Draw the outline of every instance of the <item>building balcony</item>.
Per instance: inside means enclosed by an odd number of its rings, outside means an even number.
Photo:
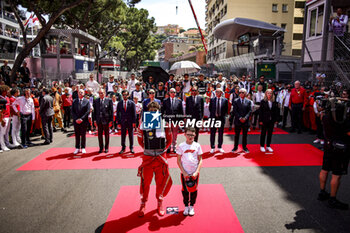
[[[14,23],[18,23],[15,17],[12,13],[9,12],[4,10],[4,12],[3,10],[0,14],[1,19],[3,17],[5,19],[10,21]]]

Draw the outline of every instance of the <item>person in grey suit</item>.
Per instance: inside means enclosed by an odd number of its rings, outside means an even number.
[[[88,99],[84,98],[85,91],[81,88],[78,92],[78,99],[75,99],[72,104],[72,112],[71,110],[72,115],[74,128],[75,136],[75,145],[76,151],[75,149],[74,154],[81,152],[84,154],[86,153],[85,147],[86,145],[86,135],[87,127],[89,122],[88,120],[88,116],[90,112],[90,104]]]
[[[242,88],[239,91],[239,98],[235,99],[232,104],[233,109],[231,113],[232,114],[234,115],[235,134],[234,145],[232,152],[236,153],[238,151],[238,147],[240,134],[241,130],[243,134],[242,143],[243,149],[245,153],[249,153],[249,151],[247,147],[247,136],[249,125],[249,118],[252,112],[251,103],[251,101],[245,98],[247,93],[246,89]]]
[[[99,93],[99,98],[95,99],[93,103],[93,107],[94,111],[93,111],[95,122],[93,123],[97,123],[98,129],[99,152],[99,153],[103,153],[103,148],[105,148],[105,153],[108,153],[109,145],[109,127],[111,127],[113,123],[113,103],[111,99],[106,97],[105,96],[105,89],[100,89],[98,93]],[[103,144],[103,132],[105,136],[105,147]]]
[[[175,123],[181,120],[183,120],[183,112],[182,101],[178,98],[175,96],[176,92],[175,88],[171,88],[169,92],[170,97],[165,99],[163,102],[162,110],[162,114],[164,118],[167,122],[172,121]],[[173,151],[176,155],[176,148],[177,138],[179,127],[179,125],[174,126],[174,124],[170,125],[173,138],[172,141],[172,145]],[[171,146],[167,149],[167,153],[171,153]]]
[[[209,108],[210,114],[210,118],[214,119],[221,122],[221,127],[219,128],[212,127],[210,131],[210,139],[211,149],[210,153],[214,153],[215,151],[215,137],[217,129],[218,131],[218,149],[220,153],[224,153],[224,150],[222,149],[223,139],[224,129],[226,117],[228,109],[228,102],[226,98],[222,97],[223,92],[221,88],[217,88],[216,91],[216,97],[212,98],[210,102]]]
[[[41,117],[42,124],[44,135],[45,140],[43,144],[46,145],[52,143],[53,139],[52,119],[53,119],[54,112],[53,107],[53,99],[49,94],[49,90],[45,88],[44,88],[42,92],[42,96],[43,96],[40,102],[40,106],[39,113]]]
[[[204,101],[202,97],[198,95],[198,90],[196,86],[193,86],[191,90],[191,96],[186,98],[186,107],[185,111],[188,118],[190,119],[194,119],[197,121],[196,122],[201,120],[203,119],[204,109]],[[196,132],[194,141],[197,142],[198,142],[199,130],[199,128],[195,126]]]

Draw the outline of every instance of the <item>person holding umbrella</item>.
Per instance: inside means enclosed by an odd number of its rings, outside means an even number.
[[[153,76],[149,76],[148,79],[148,81],[146,83],[146,89],[155,89],[156,88],[156,84],[154,80]]]
[[[159,82],[158,84],[158,88],[156,92],[156,98],[160,100],[161,102],[162,104],[163,102],[163,101],[165,98],[166,91],[164,89],[164,84],[163,82]]]
[[[184,74],[184,79],[182,83],[182,90],[183,94],[189,93],[191,89],[192,85],[193,86],[191,81],[189,80],[189,76],[188,74]]]
[[[148,66],[142,73],[143,81],[145,84],[146,91],[147,90],[152,89],[156,89],[158,83],[162,82],[163,84],[168,82],[169,78],[169,74],[164,70],[160,67]]]

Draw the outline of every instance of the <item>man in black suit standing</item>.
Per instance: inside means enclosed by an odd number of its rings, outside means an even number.
[[[185,110],[187,117],[191,120],[195,119],[197,121],[196,122],[203,119],[204,105],[204,101],[202,97],[198,95],[198,91],[196,86],[193,86],[191,90],[191,96],[187,98],[186,99],[186,110]],[[196,134],[194,141],[198,143],[199,129],[195,124]]]
[[[234,115],[235,135],[235,140],[234,147],[232,151],[232,152],[236,153],[238,151],[238,147],[240,134],[241,130],[243,133],[242,145],[245,152],[245,153],[249,153],[249,151],[247,147],[247,136],[249,125],[249,118],[251,114],[252,110],[251,105],[251,101],[245,98],[247,93],[246,89],[242,88],[239,91],[239,98],[235,99],[233,102],[233,109],[231,113],[232,114]]]
[[[175,97],[176,92],[175,88],[171,88],[169,92],[170,96],[170,97],[165,99],[163,102],[162,110],[162,114],[165,120],[168,122],[171,120],[174,123],[178,123],[179,120],[183,120],[183,117],[180,115],[183,115],[183,111],[182,102],[180,99]],[[174,126],[174,124],[171,124],[171,125],[172,141],[173,152],[176,153],[176,146],[177,136],[179,128],[179,125]],[[169,147],[167,151],[167,153],[171,153],[171,148]]]
[[[130,151],[133,155],[134,152],[133,147],[133,128],[135,127],[136,123],[136,108],[135,103],[131,100],[129,98],[129,93],[127,90],[123,90],[122,93],[123,100],[119,102],[118,101],[117,110],[117,121],[120,126],[121,124],[121,131],[122,143],[121,141],[122,148],[120,152],[118,153],[120,154],[124,153],[126,148],[125,142],[126,138],[126,132],[128,131],[130,147]]]
[[[44,88],[42,92],[42,97],[40,102],[40,106],[39,113],[41,117],[45,141],[43,144],[46,145],[52,143],[53,139],[53,134],[52,121],[54,113],[53,106],[53,99],[49,94],[49,93],[48,89]]]
[[[90,112],[90,105],[89,100],[87,100],[84,96],[84,90],[80,89],[78,93],[78,99],[75,99],[72,104],[72,112],[71,110],[72,115],[74,128],[75,136],[75,145],[76,151],[75,149],[74,154],[81,152],[84,154],[86,153],[85,146],[86,148],[86,134],[88,123],[88,116]]]
[[[111,99],[107,97],[105,97],[105,89],[100,89],[98,93],[99,93],[99,98],[95,99],[93,103],[93,107],[94,111],[93,111],[95,122],[94,121],[95,125],[97,122],[98,130],[99,152],[99,153],[103,153],[103,148],[105,148],[105,153],[108,153],[109,143],[109,127],[112,126],[113,118],[113,103]],[[103,144],[103,132],[105,135],[105,147]]]
[[[210,113],[210,118],[211,118],[217,121],[219,120],[221,122],[221,126],[218,130],[218,148],[221,153],[224,153],[224,150],[222,149],[223,139],[224,129],[226,117],[226,115],[228,111],[228,102],[226,98],[222,97],[223,92],[221,88],[217,88],[216,91],[216,97],[212,98],[210,101],[209,109]],[[218,128],[212,127],[210,131],[210,137],[211,149],[210,153],[214,153],[215,151],[215,137],[217,129]]]

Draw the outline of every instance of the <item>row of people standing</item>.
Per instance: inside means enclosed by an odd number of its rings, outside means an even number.
[[[98,130],[99,152],[108,152],[109,144],[109,129],[112,125],[113,119],[113,103],[111,99],[105,96],[105,89],[99,89],[99,98],[96,98],[93,103],[93,114]],[[118,102],[116,111],[117,121],[121,128],[122,140],[121,144],[122,148],[120,153],[124,153],[126,148],[125,140],[127,131],[129,135],[130,152],[134,154],[133,147],[133,133],[136,123],[136,106],[134,102],[130,100],[128,90],[122,91],[123,100]],[[249,126],[249,118],[251,114],[251,102],[246,98],[246,91],[243,87],[240,91],[240,98],[235,100],[231,114],[234,115],[235,123],[235,131],[236,131],[234,152],[237,151],[240,132],[243,131],[243,148],[245,152],[249,152],[247,145],[247,134]],[[224,152],[222,148],[223,140],[223,136],[226,119],[228,104],[228,100],[222,96],[223,92],[219,87],[216,91],[216,97],[212,98],[209,105],[211,118],[221,121],[221,126],[219,129],[211,128],[211,134],[210,139],[212,148],[211,152],[214,153],[215,147],[215,137],[217,129],[219,138],[218,145],[219,152]],[[175,96],[176,90],[172,88],[169,92],[170,97],[166,99],[162,102],[154,97],[155,93],[153,89],[149,90],[149,97],[143,101],[143,110],[147,111],[147,105],[151,102],[156,102],[161,106],[161,110],[166,121],[170,119],[173,121],[184,120],[184,110],[180,99]],[[86,153],[85,148],[85,135],[86,129],[80,130],[81,127],[77,126],[82,120],[88,125],[88,117],[91,107],[79,107],[78,103],[80,99],[84,100],[84,91],[80,90],[79,99],[73,101],[72,113],[74,125],[76,128],[76,147],[75,154],[81,152]],[[278,105],[272,97],[272,90],[268,90],[269,101],[274,105],[268,104],[267,108],[263,105],[261,113],[261,123],[264,127],[262,132],[267,135],[267,148],[272,151],[270,147],[272,131],[279,114]],[[196,121],[203,120],[204,104],[204,100],[198,93],[198,89],[194,86],[191,90],[191,96],[186,99],[185,118]],[[172,124],[171,129],[173,136],[172,144],[168,151],[173,150],[176,154],[176,147],[177,135],[179,131],[178,124]],[[199,128],[197,126],[195,141],[198,141]],[[88,101],[80,101],[82,105],[87,105]],[[103,143],[103,133],[105,136],[105,143]],[[262,138],[266,137],[262,134]],[[81,116],[84,116],[83,120]]]
[[[97,126],[98,131],[99,153],[103,152],[108,153],[109,149],[110,133],[110,127],[112,127],[113,123],[114,112],[112,99],[106,96],[106,92],[103,88],[98,91],[99,97],[93,100],[92,107],[89,100],[84,98],[85,94],[84,90],[79,90],[79,97],[73,101],[72,108],[72,115],[76,141],[74,154],[82,153],[86,153],[86,133],[89,122],[89,114],[92,112],[94,121],[93,123]],[[125,140],[127,131],[129,135],[130,152],[134,154],[133,145],[133,133],[136,123],[136,106],[134,102],[129,99],[129,93],[126,89],[122,91],[123,100],[118,102],[116,109],[117,124],[121,126],[122,142],[122,149],[119,153],[124,153],[126,148]],[[93,111],[90,109],[93,108]]]
[[[48,89],[43,89],[40,98],[37,98],[32,94],[30,89],[24,89],[24,93],[20,97],[20,91],[16,88],[11,89],[6,85],[0,85],[0,97],[5,103],[1,112],[0,141],[1,151],[8,151],[13,148],[26,148],[33,145],[31,141],[30,137],[37,120],[40,123],[43,133],[44,144],[49,144],[53,141],[52,128],[52,118],[54,114],[53,105],[53,100]],[[11,144],[9,138],[10,134],[10,128],[11,130],[11,136],[12,142]]]

